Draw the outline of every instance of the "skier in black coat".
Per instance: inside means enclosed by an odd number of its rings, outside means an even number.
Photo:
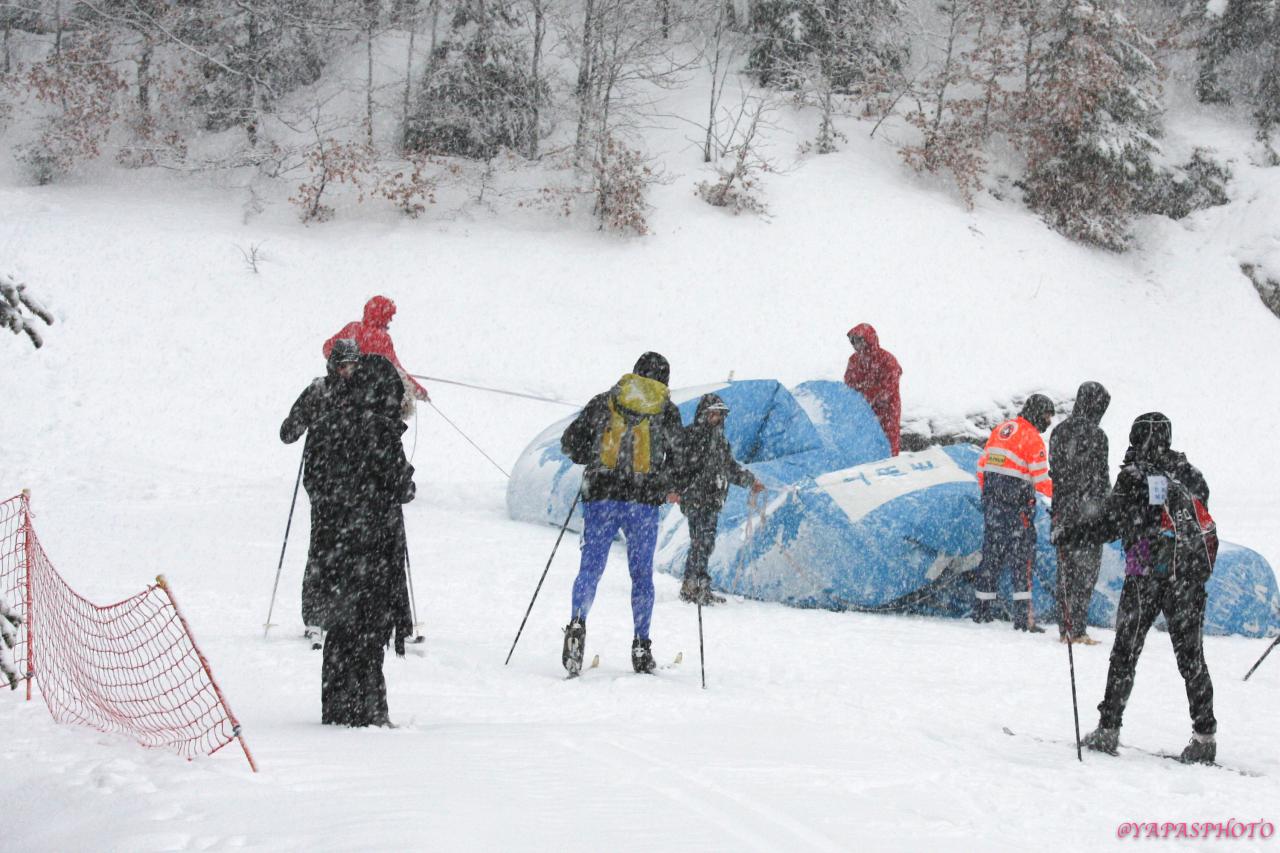
[[[405,569],[405,540],[402,504],[414,499],[413,470],[406,459],[400,437],[406,429],[398,414],[404,387],[393,365],[382,356],[361,356],[344,403],[310,428],[315,446],[310,493],[317,494],[333,509],[321,519],[330,529],[322,532],[313,570],[312,614],[326,632],[322,673],[322,722],[353,726],[390,725],[382,666],[385,646],[393,642],[397,655],[404,655],[404,642],[412,630]]]
[[[1098,642],[1087,635],[1087,613],[1100,570],[1102,545],[1066,535],[1066,531],[1100,517],[1110,486],[1108,463],[1108,438],[1099,424],[1109,405],[1110,395],[1100,383],[1089,381],[1079,386],[1072,414],[1054,428],[1049,440],[1049,463],[1054,492],[1051,514],[1052,540],[1056,547],[1058,559],[1057,590],[1060,640],[1094,645]]]
[[[327,360],[326,376],[317,378],[300,394],[280,428],[280,439],[290,445],[307,433],[303,454],[303,481],[311,506],[310,542],[302,589],[302,617],[307,637],[318,637],[320,620],[314,606],[315,596],[314,571],[316,554],[333,548],[331,538],[336,528],[332,518],[342,497],[326,492],[326,478],[316,465],[320,445],[312,428],[348,403],[350,381],[356,370],[361,354],[354,340],[344,339],[336,342]]]
[[[730,483],[749,489],[754,495],[764,490],[763,484],[746,468],[735,460],[724,430],[724,423],[730,409],[717,394],[707,394],[702,397],[697,408],[694,421],[685,432],[684,462],[679,485],[680,507],[688,522],[690,544],[680,596],[685,601],[702,605],[723,603],[726,599],[711,592],[707,563],[715,545],[718,517],[726,499]]]
[[[1171,450],[1171,423],[1166,416],[1156,412],[1139,416],[1132,426],[1123,466],[1104,507],[1102,518],[1073,533],[1100,542],[1120,538],[1126,552],[1126,574],[1117,616],[1116,630],[1098,728],[1084,738],[1084,744],[1094,750],[1115,754],[1124,710],[1132,689],[1137,661],[1144,647],[1146,634],[1159,614],[1165,615],[1179,670],[1184,680],[1193,727],[1192,739],[1180,756],[1184,762],[1213,762],[1216,757],[1216,721],[1213,709],[1213,688],[1203,651],[1203,627],[1206,599],[1205,584],[1213,567],[1203,541],[1190,547],[1181,543],[1182,517],[1194,498],[1207,506],[1210,491],[1202,474],[1179,452]],[[1193,509],[1191,523],[1198,532]]]
[[[612,389],[593,398],[562,434],[561,449],[572,462],[585,466],[582,490],[583,529],[580,568],[573,587],[570,623],[566,627],[561,661],[571,678],[580,672],[584,652],[587,617],[615,535],[621,530],[625,538],[632,589],[633,626],[632,663],[636,672],[652,672],[655,667],[651,649],[650,624],[654,601],[653,564],[661,504],[674,499],[675,478],[680,468],[684,428],[678,409],[671,401],[668,386],[670,364],[659,353],[647,352],[638,359],[632,372],[624,375]]]

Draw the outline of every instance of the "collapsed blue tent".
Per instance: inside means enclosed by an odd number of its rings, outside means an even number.
[[[971,445],[936,447],[887,459],[889,446],[873,412],[861,396],[835,381],[809,381],[789,390],[774,380],[751,380],[672,391],[686,425],[691,422],[700,395],[715,391],[730,405],[725,431],[734,452],[769,488],[758,505],[751,505],[745,490],[732,488],[720,520],[709,571],[717,589],[752,598],[802,607],[962,616],[969,612],[973,597],[969,574],[980,562],[982,515],[975,473],[979,450]],[[1205,629],[1207,633],[1264,636],[1280,631],[1280,592],[1270,565],[1256,552],[1224,542],[1209,585]],[[559,440],[571,417],[549,427],[520,455],[506,496],[512,519],[562,525],[581,483],[581,470],[560,453]],[[1037,513],[1038,544],[1033,573],[1033,600],[1039,621],[1053,622],[1056,556],[1049,540],[1047,512]],[[1089,610],[1089,624],[1113,627],[1125,563],[1118,545],[1105,548],[1102,573]],[[664,507],[655,562],[657,569],[681,577],[689,545],[686,523],[678,508]],[[570,529],[581,530],[580,509],[569,522]],[[1008,577],[1001,600],[1009,601]]]

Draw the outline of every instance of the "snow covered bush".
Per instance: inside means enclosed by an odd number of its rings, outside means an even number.
[[[1213,151],[1198,146],[1189,161],[1180,167],[1162,169],[1147,196],[1140,203],[1141,212],[1163,215],[1176,219],[1181,219],[1198,210],[1227,204],[1230,200],[1225,188],[1232,178],[1231,170],[1213,158]]]
[[[0,327],[7,328],[15,334],[26,334],[34,347],[39,349],[43,344],[43,340],[33,320],[39,319],[46,325],[53,324],[53,315],[27,292],[26,285],[18,282],[12,274],[0,273]]]
[[[538,120],[535,104],[548,99],[547,85],[531,76],[529,54],[516,42],[515,19],[501,4],[466,3],[459,10],[453,21],[454,38],[440,46],[426,70],[414,112],[407,119],[402,141],[407,151],[455,155],[479,160],[491,160],[502,148],[525,151],[536,134],[532,123]]]
[[[32,178],[40,185],[52,182],[68,172],[78,163],[98,157],[118,115],[117,94],[128,87],[112,60],[110,41],[104,33],[91,33],[81,39],[67,39],[67,44],[43,61],[33,64],[18,80],[23,93],[42,109],[37,138],[15,147],[18,159],[26,165]]]
[[[840,137],[833,120],[844,111],[850,99],[871,99],[896,85],[909,56],[900,21],[901,5],[893,0],[767,0],[753,7],[754,42],[748,67],[761,84],[793,92],[798,103],[817,107],[820,124],[812,147],[819,153],[833,152]]]
[[[710,205],[728,209],[735,214],[746,212],[762,215],[767,215],[767,207],[760,195],[759,175],[773,170],[771,163],[759,150],[758,141],[766,116],[771,109],[769,102],[751,98],[742,105],[733,124],[735,129],[724,148],[717,148],[719,159],[716,166],[718,177],[715,181],[699,181],[695,187],[696,193]]]
[[[592,189],[595,202],[593,212],[603,229],[618,233],[628,233],[642,236],[649,233],[647,218],[649,207],[646,200],[647,188],[658,179],[647,159],[639,152],[613,137],[608,137],[593,164],[592,173]]]
[[[304,163],[309,175],[289,201],[300,208],[300,218],[305,223],[327,221],[333,217],[334,209],[324,201],[326,191],[334,184],[351,184],[362,190],[374,182],[377,156],[375,151],[365,144],[345,143],[329,138],[321,141],[310,147],[304,155]]]
[[[1073,239],[1118,251],[1126,249],[1131,239],[1131,222],[1159,176],[1157,138],[1161,133],[1160,70],[1153,58],[1154,43],[1125,17],[1116,0],[1080,0],[1064,9],[1045,56],[1050,72],[1035,90],[1029,91],[1022,108],[1019,141],[1028,160],[1026,173],[1021,182],[1027,204],[1056,229]]]
[[[1209,4],[1209,26],[1199,46],[1199,75],[1196,89],[1201,100],[1212,103],[1227,103],[1238,100],[1252,107],[1259,138],[1267,147],[1267,154],[1273,165],[1280,165],[1280,151],[1275,146],[1275,134],[1280,125],[1280,4],[1272,0],[1226,0]]]

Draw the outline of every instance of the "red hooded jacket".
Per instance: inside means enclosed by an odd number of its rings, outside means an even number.
[[[877,333],[871,324],[862,323],[850,330],[847,335],[860,337],[867,344],[862,352],[855,352],[849,359],[844,379],[846,385],[862,394],[875,413],[889,442],[892,456],[898,455],[900,446],[901,403],[899,385],[902,370],[896,358],[880,346]]]
[[[327,360],[336,340],[351,339],[355,340],[362,354],[375,354],[385,356],[396,368],[418,391],[425,394],[427,390],[411,377],[399,361],[387,328],[396,311],[395,303],[391,299],[379,295],[371,298],[364,307],[363,321],[349,323],[325,342],[322,348],[323,355]]]

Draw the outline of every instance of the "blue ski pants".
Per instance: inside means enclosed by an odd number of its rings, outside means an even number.
[[[655,595],[653,577],[653,557],[656,544],[660,507],[649,504],[603,500],[583,502],[584,531],[582,536],[580,569],[573,586],[572,601],[572,617],[585,622],[595,597],[597,586],[605,568],[614,536],[621,530],[625,538],[632,589],[631,597],[635,637],[648,640]]]

